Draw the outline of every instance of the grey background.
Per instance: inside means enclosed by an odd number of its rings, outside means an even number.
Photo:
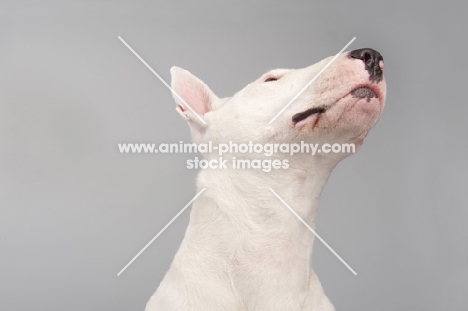
[[[184,161],[192,155],[119,155],[116,143],[189,141],[189,129],[175,111],[171,93],[116,39],[120,34],[166,81],[170,81],[169,68],[174,64],[188,69],[204,80],[220,96],[229,96],[271,68],[303,68],[339,51],[354,35],[358,38],[349,49],[371,46],[384,54],[389,95],[384,113],[359,153],[340,163],[327,184],[318,218],[317,230],[359,274],[354,276],[318,241],[314,251],[314,265],[328,295],[339,310],[466,310],[468,281],[468,198],[466,69],[466,9],[456,2],[355,1],[351,2],[263,1],[252,2],[181,1],[1,1],[0,10],[0,309],[9,311],[38,310],[142,310],[163,277],[182,238],[189,217],[187,211],[119,278],[115,274],[195,195],[195,171],[186,170]]]

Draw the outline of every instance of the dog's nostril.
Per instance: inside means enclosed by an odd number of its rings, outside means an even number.
[[[373,82],[380,82],[383,78],[383,71],[382,73],[383,65],[383,58],[381,54],[377,51],[369,48],[360,49],[354,50],[349,52],[348,56],[351,58],[358,59],[364,62],[365,68],[369,73],[369,79]]]
[[[369,48],[366,48],[362,49],[354,50],[348,53],[351,58],[359,59],[363,61],[366,65],[376,65],[382,60],[383,62],[383,58],[382,55],[377,51]]]
[[[366,52],[365,54],[364,52],[364,57],[363,59],[366,64],[368,64],[372,57],[371,57],[370,53]]]

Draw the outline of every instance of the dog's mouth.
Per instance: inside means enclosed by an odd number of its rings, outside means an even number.
[[[346,94],[343,98],[344,98],[350,95],[354,98],[361,99],[367,99],[368,103],[373,97],[380,100],[379,91],[369,86],[360,86],[353,89],[350,93]],[[314,115],[318,115],[317,119],[331,107],[334,105],[322,106],[314,107],[293,115],[292,120],[294,125]]]
[[[301,121],[313,115],[323,113],[329,108],[324,106],[318,106],[320,107],[316,107],[308,109],[305,111],[298,113],[293,116],[292,121],[296,124]]]

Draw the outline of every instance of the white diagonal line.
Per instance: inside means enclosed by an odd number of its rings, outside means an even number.
[[[291,211],[311,232],[335,255],[354,275],[358,275],[357,274],[340,256],[322,239],[305,221],[287,204],[272,188],[267,188]]]
[[[184,99],[169,85],[161,78],[159,74],[154,71],[134,50],[126,43],[124,39],[122,39],[119,35],[118,39],[136,56],[153,74],[180,100],[202,123],[206,125],[207,124],[203,118],[198,114],[194,111],[192,107],[186,103]]]
[[[349,46],[356,38],[357,37],[353,37],[348,43],[348,44],[343,47],[330,61],[320,70],[318,74],[314,76],[314,78],[310,81],[287,103],[285,107],[284,107],[269,121],[268,125],[269,125],[294,102],[311,84],[328,68],[345,49],[349,47]]]
[[[206,190],[206,188],[202,188],[193,199],[188,202],[186,206],[184,206],[180,212],[161,230],[159,232],[138,254],[134,256],[134,258],[116,275],[119,276],[138,258],[154,241],[155,241],[180,215],[195,201],[202,192]]]

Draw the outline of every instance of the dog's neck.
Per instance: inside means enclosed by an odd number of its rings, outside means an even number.
[[[325,295],[318,279],[311,267],[312,250],[314,235],[296,217],[269,189],[273,189],[306,222],[313,228],[322,189],[336,163],[328,161],[313,160],[306,165],[291,165],[289,169],[273,170],[269,173],[262,173],[258,170],[243,170],[233,169],[205,170],[199,173],[198,188],[207,188],[193,205],[189,227],[184,242],[187,247],[193,247],[193,251],[201,262],[208,263],[207,272],[218,266],[220,275],[226,275],[225,282],[241,297],[255,309],[267,308],[274,309],[276,305],[264,306],[267,300],[248,298],[254,291],[258,296],[273,297],[277,295],[288,295],[301,306],[312,306],[323,303],[331,307],[325,310],[334,310]],[[264,301],[262,306],[255,305],[254,301]]]
[[[273,190],[305,221],[313,227],[323,187],[336,163],[332,161],[323,159],[313,159],[309,157],[307,162],[291,162],[288,169],[274,169],[267,174],[258,169],[233,169],[205,170],[200,172],[197,185],[199,189],[206,188],[202,196],[194,205],[194,210],[199,208],[212,213],[222,213],[229,221],[232,230],[238,230],[241,237],[245,237],[247,243],[251,243],[253,234],[258,241],[253,242],[267,244],[273,239],[299,239],[302,246],[311,249],[314,239],[313,235],[269,189]],[[235,240],[240,243],[241,238]]]

